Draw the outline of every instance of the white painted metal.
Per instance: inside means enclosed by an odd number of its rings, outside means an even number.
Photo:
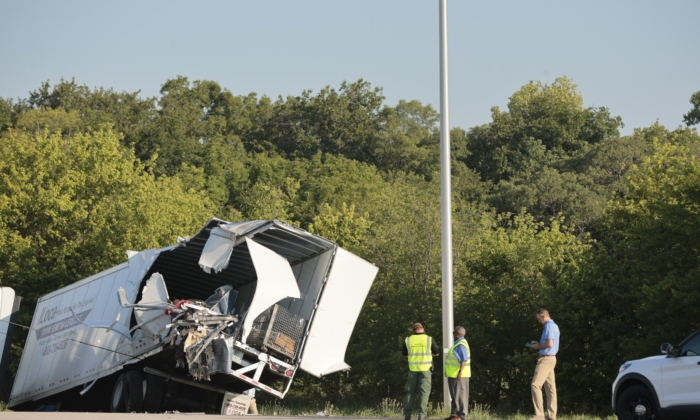
[[[15,297],[15,293],[13,289],[9,287],[0,287],[0,361],[2,358],[8,331],[10,324],[9,324],[12,313]]]
[[[180,240],[177,245],[161,249],[127,253],[129,261],[50,293],[39,299],[9,402],[10,407],[31,400],[37,400],[108,375],[161,351],[166,332],[155,314],[133,308],[146,274],[160,253],[188,244]],[[255,269],[257,281],[239,288],[240,309],[247,312],[242,340],[246,338],[253,321],[260,313],[276,303],[284,305],[292,312],[308,320],[311,329],[301,348],[307,370],[319,376],[350,368],[344,361],[345,350],[361,308],[377,271],[376,267],[327,241],[302,230],[276,221],[255,221],[220,225],[222,229],[236,234],[227,240],[235,247],[245,241]],[[239,341],[234,347],[247,353],[241,364],[245,367],[229,374],[280,398],[288,391],[296,371],[295,362],[287,363],[260,352]],[[244,235],[252,237],[269,229],[281,231],[303,238],[312,250],[308,259],[298,259],[293,269],[286,257],[276,253],[278,249],[296,257],[309,249],[291,242],[286,248],[270,241],[270,248]],[[157,307],[168,300],[167,288],[161,276],[156,273],[148,280],[139,303]],[[286,385],[283,393],[257,381],[267,364],[286,367],[287,371],[282,371]],[[128,329],[133,310],[140,328]],[[249,377],[240,370],[255,368],[255,375]]]
[[[321,294],[316,311],[313,317],[308,337],[304,346],[300,365],[301,369],[315,376],[320,377],[334,372],[346,370],[350,368],[344,361],[346,349],[361,309],[378,270],[375,266],[338,246],[330,272]]]
[[[255,220],[253,221],[249,221],[229,223],[224,224],[220,225],[220,227],[234,233],[239,236],[241,236],[253,230],[255,230],[266,224],[271,222],[267,220]]]
[[[679,357],[670,357],[663,359],[661,366],[661,380],[653,384],[661,384],[659,394],[660,404],[662,407],[685,406],[690,406],[697,405],[700,400],[700,361],[700,355],[687,354]]]
[[[447,23],[447,0],[440,0],[440,94],[440,140],[441,162],[441,198],[442,232],[442,318],[443,340],[443,366],[447,351],[452,346],[453,314],[452,237],[451,202],[451,169],[448,82],[448,46]],[[447,408],[451,401],[449,395],[447,379],[443,374],[443,381],[444,403]]]
[[[288,309],[291,313],[299,316],[306,320],[310,319],[314,310],[316,302],[322,287],[324,280],[327,276],[333,254],[332,249],[325,252],[320,255],[305,261],[292,267],[294,274],[297,279],[300,292],[300,299],[289,299],[281,301],[279,304]]]
[[[246,375],[237,372],[232,370],[228,374],[238,379],[248,383],[253,386],[279,398],[283,397],[282,393],[268,386],[261,383]]]
[[[229,264],[230,258],[234,247],[244,240],[238,239],[246,233],[258,228],[270,222],[263,220],[241,222],[221,224],[221,225],[212,229],[209,237],[201,254],[199,262],[200,267],[207,273],[217,273],[227,268]]]
[[[246,238],[246,243],[257,274],[257,286],[247,314],[243,324],[242,342],[245,343],[254,321],[257,316],[279,301],[286,298],[300,298],[300,293],[296,279],[288,261],[273,251],[257,243],[250,239]]]
[[[212,229],[212,230],[203,250],[200,257],[199,264],[202,269],[207,273],[217,273],[228,267],[230,256],[231,256],[236,238],[236,233],[220,227]]]
[[[122,310],[120,321],[122,329],[127,328],[131,309],[122,309],[115,293],[120,286],[126,288],[133,299],[136,295],[141,279],[155,259],[155,250],[147,250],[134,255],[127,262],[44,296],[38,302],[9,402],[10,406],[52,394],[109,374],[137,353],[131,345],[123,345],[127,340],[114,331],[92,328],[79,322],[111,323]],[[123,351],[125,355],[118,355],[115,351]],[[143,344],[142,351],[150,350]]]
[[[167,288],[164,281],[163,276],[158,273],[154,273],[146,282],[142,292],[142,299],[137,303],[140,305],[151,305],[159,309],[134,309],[134,315],[138,324],[146,333],[164,338],[168,331],[166,327],[171,321],[171,316],[164,313],[163,309],[157,307],[168,305],[169,299]]]

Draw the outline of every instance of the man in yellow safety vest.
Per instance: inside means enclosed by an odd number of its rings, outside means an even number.
[[[449,350],[446,356],[445,363],[445,374],[448,379],[448,387],[451,399],[451,415],[444,420],[464,420],[468,412],[469,384],[469,379],[471,376],[471,358],[469,346],[465,337],[465,328],[461,326],[456,326],[453,332],[453,336],[455,340],[454,344]]]
[[[417,411],[419,420],[427,417],[427,408],[428,400],[431,389],[431,378],[433,367],[432,357],[440,355],[440,348],[433,338],[425,334],[424,327],[420,322],[413,325],[413,334],[405,339],[405,346],[403,346],[403,356],[408,358],[409,372],[405,388],[406,392],[405,404],[404,408],[405,420],[410,420],[415,399],[417,393],[420,392],[420,405]]]

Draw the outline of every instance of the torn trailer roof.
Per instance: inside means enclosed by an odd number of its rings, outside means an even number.
[[[377,272],[376,267],[330,241],[278,220],[231,223],[213,218],[193,238],[179,238],[176,245],[157,250],[129,251],[127,262],[48,294],[39,299],[8,406],[44,398],[83,385],[81,393],[86,394],[97,379],[116,375],[121,370],[138,371],[140,375],[152,376],[222,393],[255,388],[282,398],[288,390],[298,368],[318,377],[351,368],[344,361],[346,348],[359,313]],[[117,406],[121,397],[112,398]]]

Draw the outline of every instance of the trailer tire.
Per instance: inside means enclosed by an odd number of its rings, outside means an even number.
[[[124,396],[126,385],[126,376],[123,372],[118,378],[114,386],[112,393],[112,397],[110,400],[110,412],[117,413],[121,413],[125,412],[125,400]]]
[[[144,411],[148,413],[157,413],[161,411],[161,408],[165,391],[165,378],[152,374],[148,374],[146,380],[146,391],[143,404]]]
[[[134,412],[139,413],[143,411],[144,392],[143,391],[143,380],[139,372],[135,371],[132,371],[125,373],[125,381],[124,404],[126,412],[130,413]]]

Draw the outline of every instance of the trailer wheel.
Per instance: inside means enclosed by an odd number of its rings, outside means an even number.
[[[151,413],[156,413],[160,411],[165,390],[165,378],[152,374],[148,374],[146,380],[146,390],[143,405],[144,411]]]
[[[143,411],[144,392],[143,391],[143,381],[139,372],[135,371],[130,371],[125,374],[126,381],[125,382],[126,385],[124,394],[125,400],[124,398],[125,409],[127,413],[136,412],[138,413]]]
[[[113,388],[112,397],[110,401],[110,412],[117,413],[121,413],[125,412],[125,402],[124,393],[126,386],[126,375],[122,373],[118,378]]]

